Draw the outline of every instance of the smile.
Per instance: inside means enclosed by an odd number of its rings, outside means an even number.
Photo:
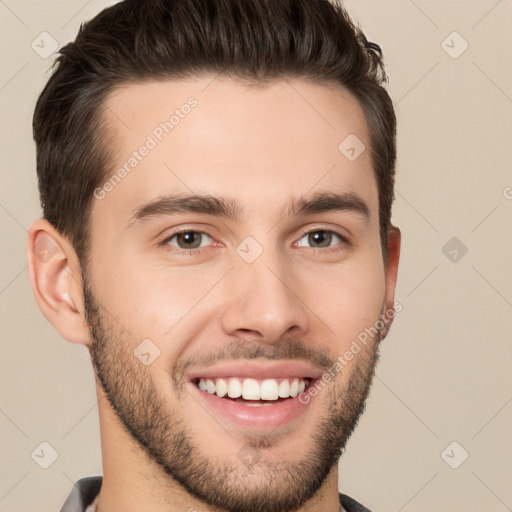
[[[193,381],[200,390],[222,398],[241,399],[236,402],[251,406],[271,405],[271,403],[256,403],[259,402],[277,402],[283,399],[294,398],[306,390],[312,379],[304,378],[271,378],[260,380],[252,378],[243,378],[232,377],[228,378],[198,378]]]
[[[241,361],[229,361],[197,369],[187,374],[187,386],[191,395],[208,411],[210,416],[217,420],[237,425],[243,428],[273,428],[300,423],[311,407],[315,408],[316,399],[305,402],[299,398],[322,377],[322,369],[308,361],[300,360],[278,360]]]

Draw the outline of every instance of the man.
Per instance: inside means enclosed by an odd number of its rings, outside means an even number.
[[[368,510],[354,499],[338,492],[338,461],[362,413],[376,365],[380,342],[387,334],[395,312],[394,296],[400,249],[400,231],[390,223],[394,179],[396,122],[391,100],[382,85],[385,75],[379,48],[365,38],[341,6],[324,0],[127,0],[106,9],[81,28],[75,42],[62,47],[55,70],[37,102],[34,118],[38,178],[44,217],[30,227],[28,256],[31,282],[40,309],[64,339],[88,346],[96,377],[104,475],[79,480],[61,511],[113,512],[210,511],[251,512]]]

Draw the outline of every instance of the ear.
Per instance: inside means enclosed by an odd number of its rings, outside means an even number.
[[[384,309],[381,316],[385,324],[381,332],[381,341],[386,337],[393,322],[395,314],[397,311],[394,304],[395,292],[400,254],[401,238],[401,233],[398,227],[393,227],[388,230],[388,257],[387,264],[385,268],[385,292]]]
[[[38,219],[31,227],[28,234],[27,253],[27,259],[29,275],[32,288],[37,304],[44,315],[63,338],[74,343],[89,345],[90,339],[89,332],[85,318],[83,303],[82,282],[78,258],[67,238],[63,236],[45,219]]]

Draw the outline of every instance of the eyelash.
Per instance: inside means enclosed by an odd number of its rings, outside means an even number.
[[[327,248],[314,248],[316,247],[309,248],[314,251],[329,252],[335,252],[341,249],[336,248],[338,245],[349,246],[350,244],[346,237],[335,231],[317,228],[304,232],[299,239],[300,241],[303,237],[312,233],[321,232],[321,231],[329,234],[333,234],[341,239],[341,242],[335,246]],[[159,247],[168,244],[172,239],[178,235],[186,233],[206,234],[209,238],[214,239],[207,232],[191,229],[183,229],[173,233],[157,244]],[[189,255],[191,256],[200,254],[205,249],[210,246],[199,248],[187,249],[183,249],[173,246],[174,252],[178,254]]]

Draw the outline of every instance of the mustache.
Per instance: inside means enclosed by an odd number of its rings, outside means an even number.
[[[198,354],[175,362],[172,367],[171,374],[175,387],[180,390],[184,383],[184,375],[191,366],[202,366],[207,367],[219,362],[245,359],[248,360],[261,358],[269,360],[276,360],[285,359],[289,360],[300,359],[309,361],[325,371],[334,365],[337,360],[337,356],[326,349],[315,349],[308,344],[296,338],[288,337],[279,342],[271,343],[252,342],[244,340],[236,340],[229,343],[220,348],[213,349],[209,352],[202,351]]]

